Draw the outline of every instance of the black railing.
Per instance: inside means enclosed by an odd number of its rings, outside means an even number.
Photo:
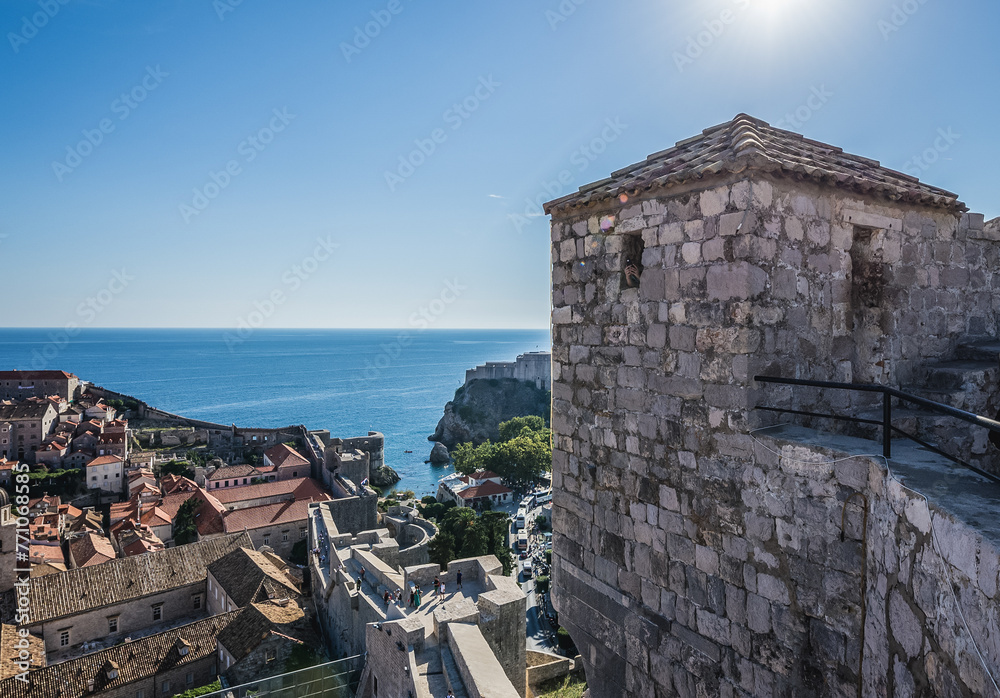
[[[894,432],[960,465],[999,483],[1000,478],[940,449],[916,436],[892,425],[892,398],[917,405],[931,411],[946,415],[1000,434],[1000,422],[886,386],[874,384],[861,384],[786,378],[758,375],[753,378],[758,382],[861,392],[878,393],[882,394],[882,421],[856,417],[764,406],[756,406],[758,410],[825,418],[856,423],[881,426],[883,456],[891,459],[891,443]]]

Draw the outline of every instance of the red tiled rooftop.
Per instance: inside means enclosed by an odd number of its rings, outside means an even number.
[[[267,505],[234,510],[227,513],[224,518],[225,532],[236,532],[246,529],[253,529],[268,526],[307,520],[310,501],[291,501]]]
[[[467,488],[456,494],[463,499],[472,499],[487,496],[507,494],[511,492],[509,488],[491,481],[487,481],[480,485]]]
[[[309,461],[300,454],[294,449],[285,444],[279,444],[263,452],[264,454],[273,464],[279,467],[292,466],[300,465],[305,466],[309,466]]]
[[[119,456],[113,455],[107,455],[103,456],[99,456],[93,460],[87,463],[87,467],[103,465],[120,464],[124,461]]]
[[[116,557],[115,551],[110,541],[106,538],[95,533],[89,532],[77,538],[70,543],[70,553],[77,567],[84,567],[103,563]]]
[[[224,505],[230,503],[283,495],[293,495],[295,500],[325,501],[331,499],[330,495],[324,491],[321,484],[311,478],[299,478],[272,482],[226,489],[213,490],[212,494]]]

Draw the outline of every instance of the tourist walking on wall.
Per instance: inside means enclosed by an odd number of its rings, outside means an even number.
[[[462,571],[458,571],[457,576],[457,589],[461,590],[462,588]]]

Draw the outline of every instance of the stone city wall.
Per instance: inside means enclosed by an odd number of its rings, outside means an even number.
[[[553,336],[553,596],[561,617],[580,649],[593,695],[696,695],[696,685],[709,695],[834,695],[857,691],[860,619],[859,541],[839,541],[839,516],[848,485],[791,476],[755,460],[749,430],[760,421],[752,410],[760,401],[800,409],[858,413],[875,405],[834,391],[818,394],[754,386],[754,374],[903,385],[919,384],[928,364],[950,358],[961,342],[997,332],[993,269],[1000,268],[998,252],[978,216],[925,208],[754,174],[751,182],[743,175],[673,187],[666,196],[555,213],[552,226]],[[953,680],[971,693],[982,680],[940,622],[941,606],[923,609],[910,579],[891,576],[884,554],[878,576],[874,551],[894,549],[930,557],[926,534],[921,548],[908,518],[892,530],[892,541],[869,540],[870,583],[886,580],[868,606],[910,607],[923,644],[915,651],[915,631],[890,627],[882,637],[873,610],[866,615],[868,654],[861,680],[870,692],[902,681],[902,665],[916,681],[943,687]],[[864,492],[884,515],[896,505],[878,492],[875,477]],[[930,564],[918,589],[944,588],[946,576]],[[638,264],[638,288],[626,284],[626,259]]]

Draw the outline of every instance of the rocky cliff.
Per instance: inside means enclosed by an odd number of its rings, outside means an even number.
[[[435,431],[428,440],[442,442],[451,450],[457,443],[470,442],[477,444],[487,440],[499,439],[498,423],[520,416],[538,415],[548,421],[550,417],[550,392],[536,387],[533,383],[510,378],[499,379],[473,380],[457,390],[453,399],[446,404],[444,414]]]

